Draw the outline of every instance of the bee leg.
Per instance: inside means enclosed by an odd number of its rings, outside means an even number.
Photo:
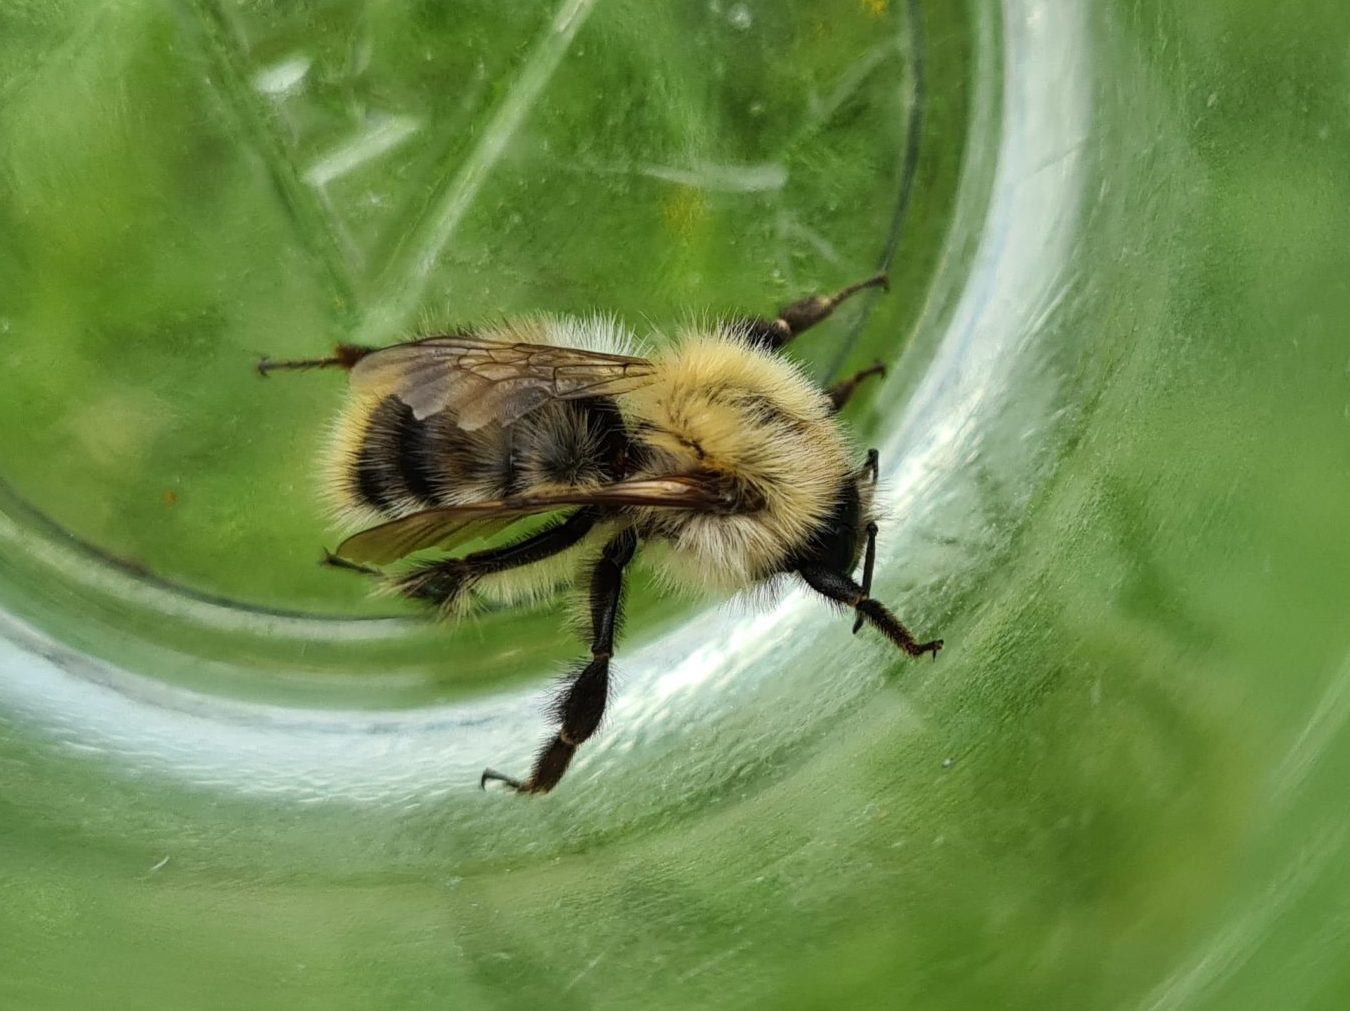
[[[349,370],[366,355],[377,349],[361,345],[338,343],[332,357],[321,358],[273,361],[265,355],[260,357],[255,364],[255,368],[259,375],[265,378],[273,371],[300,371],[337,366],[345,370]]]
[[[449,609],[482,577],[537,563],[576,545],[593,528],[597,514],[591,509],[581,509],[562,521],[504,546],[459,557],[423,564],[392,580],[393,589],[404,596]],[[339,559],[343,567],[366,568]]]
[[[779,349],[817,323],[825,319],[843,302],[858,292],[869,288],[878,287],[888,291],[888,280],[885,273],[879,273],[850,285],[830,296],[810,296],[781,308],[776,318],[772,320],[755,319],[748,322],[748,335],[752,342],[774,349]]]
[[[870,596],[871,587],[874,571],[878,525],[874,522],[869,522],[866,527],[867,536],[861,592],[864,597]],[[858,611],[852,631],[855,636],[861,629],[864,623],[864,617],[861,611]]]
[[[870,623],[910,656],[919,656],[930,652],[935,659],[944,642],[940,639],[919,643],[909,631],[884,605],[868,596],[866,592],[847,575],[821,566],[807,565],[797,571],[813,589],[830,599],[856,609],[859,618]]]
[[[864,475],[870,475],[872,485],[876,485],[879,479],[879,455],[878,450],[874,448],[870,448],[867,452],[866,457],[866,461],[859,473],[859,479]]]
[[[886,367],[882,362],[876,361],[873,365],[861,370],[850,377],[837,383],[829,389],[829,395],[835,412],[840,411],[852,397],[858,387],[863,381],[872,376],[886,376]]]
[[[874,521],[870,521],[866,527],[867,538],[864,562],[864,576],[861,589],[865,597],[870,595],[875,562],[876,542],[878,527]],[[871,447],[867,452],[865,464],[858,474],[859,481],[864,476],[870,476],[872,485],[876,485],[879,479],[879,451]],[[864,616],[859,611],[852,629],[854,636],[860,631],[864,623]]]
[[[520,792],[526,792],[524,785],[520,780],[490,768],[485,768],[480,777],[480,789],[485,789],[487,782],[492,781],[501,782]]]
[[[589,591],[592,629],[591,660],[576,675],[558,700],[555,711],[561,722],[558,732],[540,751],[528,778],[523,782],[488,768],[480,778],[480,787],[491,781],[503,782],[522,793],[546,793],[558,783],[566,771],[578,747],[595,732],[603,715],[608,697],[609,667],[616,631],[621,619],[622,580],[624,568],[632,558],[637,544],[636,533],[629,529],[608,542],[592,572]]]

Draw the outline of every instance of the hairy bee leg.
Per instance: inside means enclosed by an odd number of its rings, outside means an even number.
[[[855,294],[866,289],[878,287],[888,291],[888,279],[886,273],[878,273],[863,280],[850,285],[829,296],[810,296],[781,308],[776,318],[772,320],[756,319],[747,321],[747,335],[751,341],[777,350],[817,323],[825,319],[842,303]]]
[[[485,769],[480,779],[480,787],[490,780],[503,782],[522,793],[545,793],[555,787],[566,771],[578,747],[594,733],[600,722],[607,703],[610,661],[621,612],[623,570],[633,556],[637,543],[636,533],[628,529],[606,544],[592,572],[589,591],[592,629],[591,660],[575,677],[559,700],[556,709],[561,725],[556,735],[538,754],[529,777],[522,782],[491,769]]]
[[[561,522],[501,547],[422,565],[405,574],[391,580],[392,587],[404,596],[447,608],[482,577],[537,563],[573,547],[590,531],[597,519],[597,512],[592,509],[583,509],[573,513]],[[367,569],[341,559],[334,563],[343,567]]]
[[[839,411],[846,405],[862,382],[872,376],[886,376],[886,366],[878,360],[873,365],[859,371],[852,376],[837,383],[829,389],[829,395],[835,412]]]
[[[259,375],[265,378],[273,371],[301,371],[333,367],[349,370],[364,357],[377,349],[368,346],[340,343],[335,348],[333,356],[321,358],[273,361],[266,356],[261,356],[255,364],[255,368]]]
[[[815,590],[830,599],[856,609],[860,617],[870,623],[910,656],[919,656],[930,652],[935,659],[943,644],[943,640],[938,639],[920,643],[898,619],[881,603],[871,598],[848,575],[818,566],[803,566],[798,571],[804,580]]]

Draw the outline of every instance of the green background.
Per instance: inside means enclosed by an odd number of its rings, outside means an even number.
[[[1350,766],[1350,262],[1341,226],[1350,200],[1350,15],[1339,2],[890,2],[230,3],[225,1],[0,4],[0,480],[0,1008],[826,1007],[1335,1008],[1346,1004],[1350,835],[1342,782]],[[255,377],[254,358],[317,355],[337,340],[381,341],[512,311],[609,309],[656,338],[693,312],[759,311],[890,263],[892,294],[858,301],[793,351],[823,381],[884,356],[892,374],[847,413],[861,441],[881,448],[888,490],[877,590],[916,631],[947,639],[938,663],[904,661],[800,593],[753,606],[658,600],[639,578],[612,718],[556,794],[532,803],[475,787],[481,765],[522,766],[545,725],[539,703],[551,675],[575,653],[555,603],[447,629],[313,564],[331,541],[312,466],[342,394],[340,376]]]

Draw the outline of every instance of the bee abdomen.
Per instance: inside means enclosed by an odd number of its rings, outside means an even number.
[[[393,518],[432,507],[499,499],[541,488],[592,486],[613,478],[613,459],[624,445],[622,418],[608,401],[548,403],[510,425],[492,423],[466,432],[451,413],[443,412],[418,420],[405,402],[391,395],[373,404],[356,404],[339,429],[334,484],[343,508]]]

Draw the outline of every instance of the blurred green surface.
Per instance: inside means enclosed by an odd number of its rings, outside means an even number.
[[[1350,264],[1340,222],[1350,201],[1350,15],[1342,4],[985,2],[422,4],[0,3],[0,335],[9,369],[0,407],[0,606],[0,831],[0,1008],[821,1007],[1338,1008],[1350,1001],[1350,829],[1343,789],[1350,760]],[[758,309],[866,272],[887,257],[901,209],[892,297],[859,305],[799,351],[821,378],[885,355],[894,376],[849,418],[867,442],[884,446],[894,494],[878,584],[908,622],[948,640],[938,664],[899,662],[819,607],[780,602],[767,619],[633,598],[632,646],[615,717],[557,794],[532,804],[477,791],[471,774],[513,740],[524,757],[543,728],[535,697],[572,647],[551,608],[450,630],[426,625],[312,564],[327,533],[309,465],[342,392],[336,376],[255,379],[253,355],[310,355],[341,338],[392,340],[418,327],[519,310],[612,308],[637,326],[670,326],[691,309]]]

